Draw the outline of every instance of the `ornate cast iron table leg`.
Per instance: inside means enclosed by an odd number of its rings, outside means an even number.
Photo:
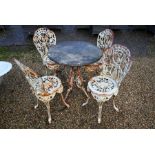
[[[87,97],[87,98],[86,102],[82,104],[83,106],[87,104],[90,98],[85,89],[83,85],[84,80],[83,79],[82,75],[81,74],[80,67],[72,67],[70,70],[68,82],[69,84],[69,89],[67,91],[67,95],[66,93],[65,100],[66,100],[69,94],[73,88],[74,84],[75,81],[77,86],[77,87],[81,89]],[[76,75],[75,73],[76,71]]]
[[[67,104],[65,100],[63,95],[62,94],[61,92],[60,96],[61,94],[61,98],[65,106],[67,106],[68,109],[70,107],[69,104]]]
[[[65,97],[65,101],[66,100],[69,94],[73,88],[74,80],[74,70],[73,66],[70,70],[69,76],[68,80],[69,88],[67,91],[67,93]]]
[[[77,69],[77,73],[76,77],[77,75],[76,79],[76,83],[77,87],[81,89],[83,91],[87,98],[86,102],[83,103],[82,106],[86,105],[88,102],[90,98],[85,89],[83,85],[84,80],[83,79],[82,75],[81,74],[80,67],[78,67]]]
[[[86,102],[82,104],[82,106],[86,105],[88,102],[90,98],[85,89],[83,85],[84,80],[83,79],[82,75],[81,74],[80,67],[72,67],[70,70],[68,81],[69,87],[67,91],[67,93],[65,97],[65,101],[66,100],[69,94],[72,90],[74,85],[74,82],[76,82],[77,87],[81,89],[87,97],[87,98]],[[76,71],[76,75],[75,73]]]

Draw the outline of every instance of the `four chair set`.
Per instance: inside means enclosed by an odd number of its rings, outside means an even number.
[[[98,123],[101,123],[101,117],[102,107],[103,103],[107,101],[114,96],[118,94],[119,87],[122,81],[128,72],[130,68],[132,63],[129,49],[121,45],[117,44],[113,44],[114,35],[112,31],[108,29],[98,34],[97,42],[97,46],[102,50],[103,54],[102,58],[96,63],[91,65],[90,68],[97,65],[100,71],[98,76],[92,77],[89,81],[87,87],[87,91],[91,93],[93,97],[98,103],[99,107],[98,118]],[[46,68],[46,75],[42,77],[40,76],[28,67],[22,64],[22,63],[15,59],[16,64],[20,67],[20,69],[24,72],[25,76],[29,83],[33,92],[37,98],[37,103],[35,106],[36,109],[38,106],[38,100],[42,101],[46,105],[48,114],[48,122],[51,123],[50,105],[49,103],[54,97],[58,93],[60,94],[63,102],[65,106],[69,107],[64,98],[62,94],[63,90],[62,82],[55,74],[57,69],[61,66],[52,61],[48,57],[48,50],[50,46],[56,45],[56,37],[53,31],[46,28],[40,28],[35,31],[33,39],[34,44],[40,54],[43,61],[43,64]],[[47,68],[53,71],[54,76],[47,76]],[[116,106],[113,98],[113,105],[114,109],[118,112],[119,110]],[[87,104],[83,104],[84,107]]]

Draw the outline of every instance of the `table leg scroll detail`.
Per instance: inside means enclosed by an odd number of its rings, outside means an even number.
[[[90,98],[85,89],[83,85],[83,81],[84,81],[80,71],[80,68],[79,67],[77,73],[78,73],[77,77],[76,82],[77,87],[81,89],[83,91],[87,98],[86,102],[83,103],[82,106],[86,106],[84,105],[88,104],[88,102]]]
[[[69,85],[69,87],[67,91],[67,93],[65,97],[65,101],[66,100],[69,94],[73,88],[74,80],[74,73],[73,68],[71,68],[68,81]]]
[[[71,107],[69,106],[71,105],[67,104],[64,98],[62,93],[60,94],[61,96],[61,98],[65,106],[67,106],[67,108]]]

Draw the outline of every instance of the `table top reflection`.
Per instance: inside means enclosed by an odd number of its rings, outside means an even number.
[[[96,62],[100,59],[102,55],[102,51],[96,46],[88,42],[82,41],[63,41],[54,46],[49,48],[49,52],[48,55],[51,60],[54,61],[59,64],[73,66],[82,66],[91,64]]]

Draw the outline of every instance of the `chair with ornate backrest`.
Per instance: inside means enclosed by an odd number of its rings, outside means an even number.
[[[38,28],[35,32],[33,38],[34,45],[35,45],[37,49],[40,54],[43,61],[43,65],[45,65],[46,69],[48,68],[53,71],[55,72],[59,67],[60,66],[53,61],[48,58],[48,51],[49,47],[56,45],[56,37],[54,32],[46,28]],[[46,71],[47,73],[47,70]]]
[[[106,56],[110,55],[109,54],[108,52],[110,51],[108,49],[112,47],[114,38],[114,34],[112,30],[108,29],[105,29],[105,30],[99,33],[97,40],[97,47],[98,47],[102,50],[103,54],[102,58],[96,63],[102,64],[103,60],[108,58]]]
[[[101,49],[103,53],[103,55],[99,61],[91,65],[85,67],[85,70],[89,72],[91,72],[99,69],[99,66],[102,65],[102,62],[105,56],[105,53],[107,53],[109,48],[112,46],[114,38],[114,34],[112,30],[108,29],[105,29],[105,30],[99,33],[97,39],[97,47]]]
[[[57,93],[61,94],[61,96],[62,100],[65,105],[65,106],[69,107],[70,106],[66,103],[62,94],[63,91],[63,87],[61,81],[58,77],[54,76],[45,76],[41,77],[31,69],[20,62],[18,60],[14,59],[14,60],[16,63],[24,73],[27,80],[31,87],[32,92],[34,93],[37,98],[37,104],[35,106],[35,110],[38,106],[38,100],[42,101],[46,106],[47,107],[48,117],[48,122],[51,123],[50,105],[50,101],[55,97],[56,93]]]
[[[121,84],[122,80],[123,80],[130,69],[132,63],[129,49],[121,45],[115,44],[109,49],[108,50],[108,55],[104,60],[102,66],[100,66],[101,71],[99,76],[96,76],[91,79],[88,83],[87,90],[92,93],[93,98],[97,101],[99,105],[98,122],[99,123],[101,123],[101,119],[102,115],[101,114],[102,110],[102,106],[104,102],[108,101],[110,98],[115,97],[118,93],[120,84]],[[113,106],[116,111],[119,112],[119,110],[116,106],[113,98]]]

